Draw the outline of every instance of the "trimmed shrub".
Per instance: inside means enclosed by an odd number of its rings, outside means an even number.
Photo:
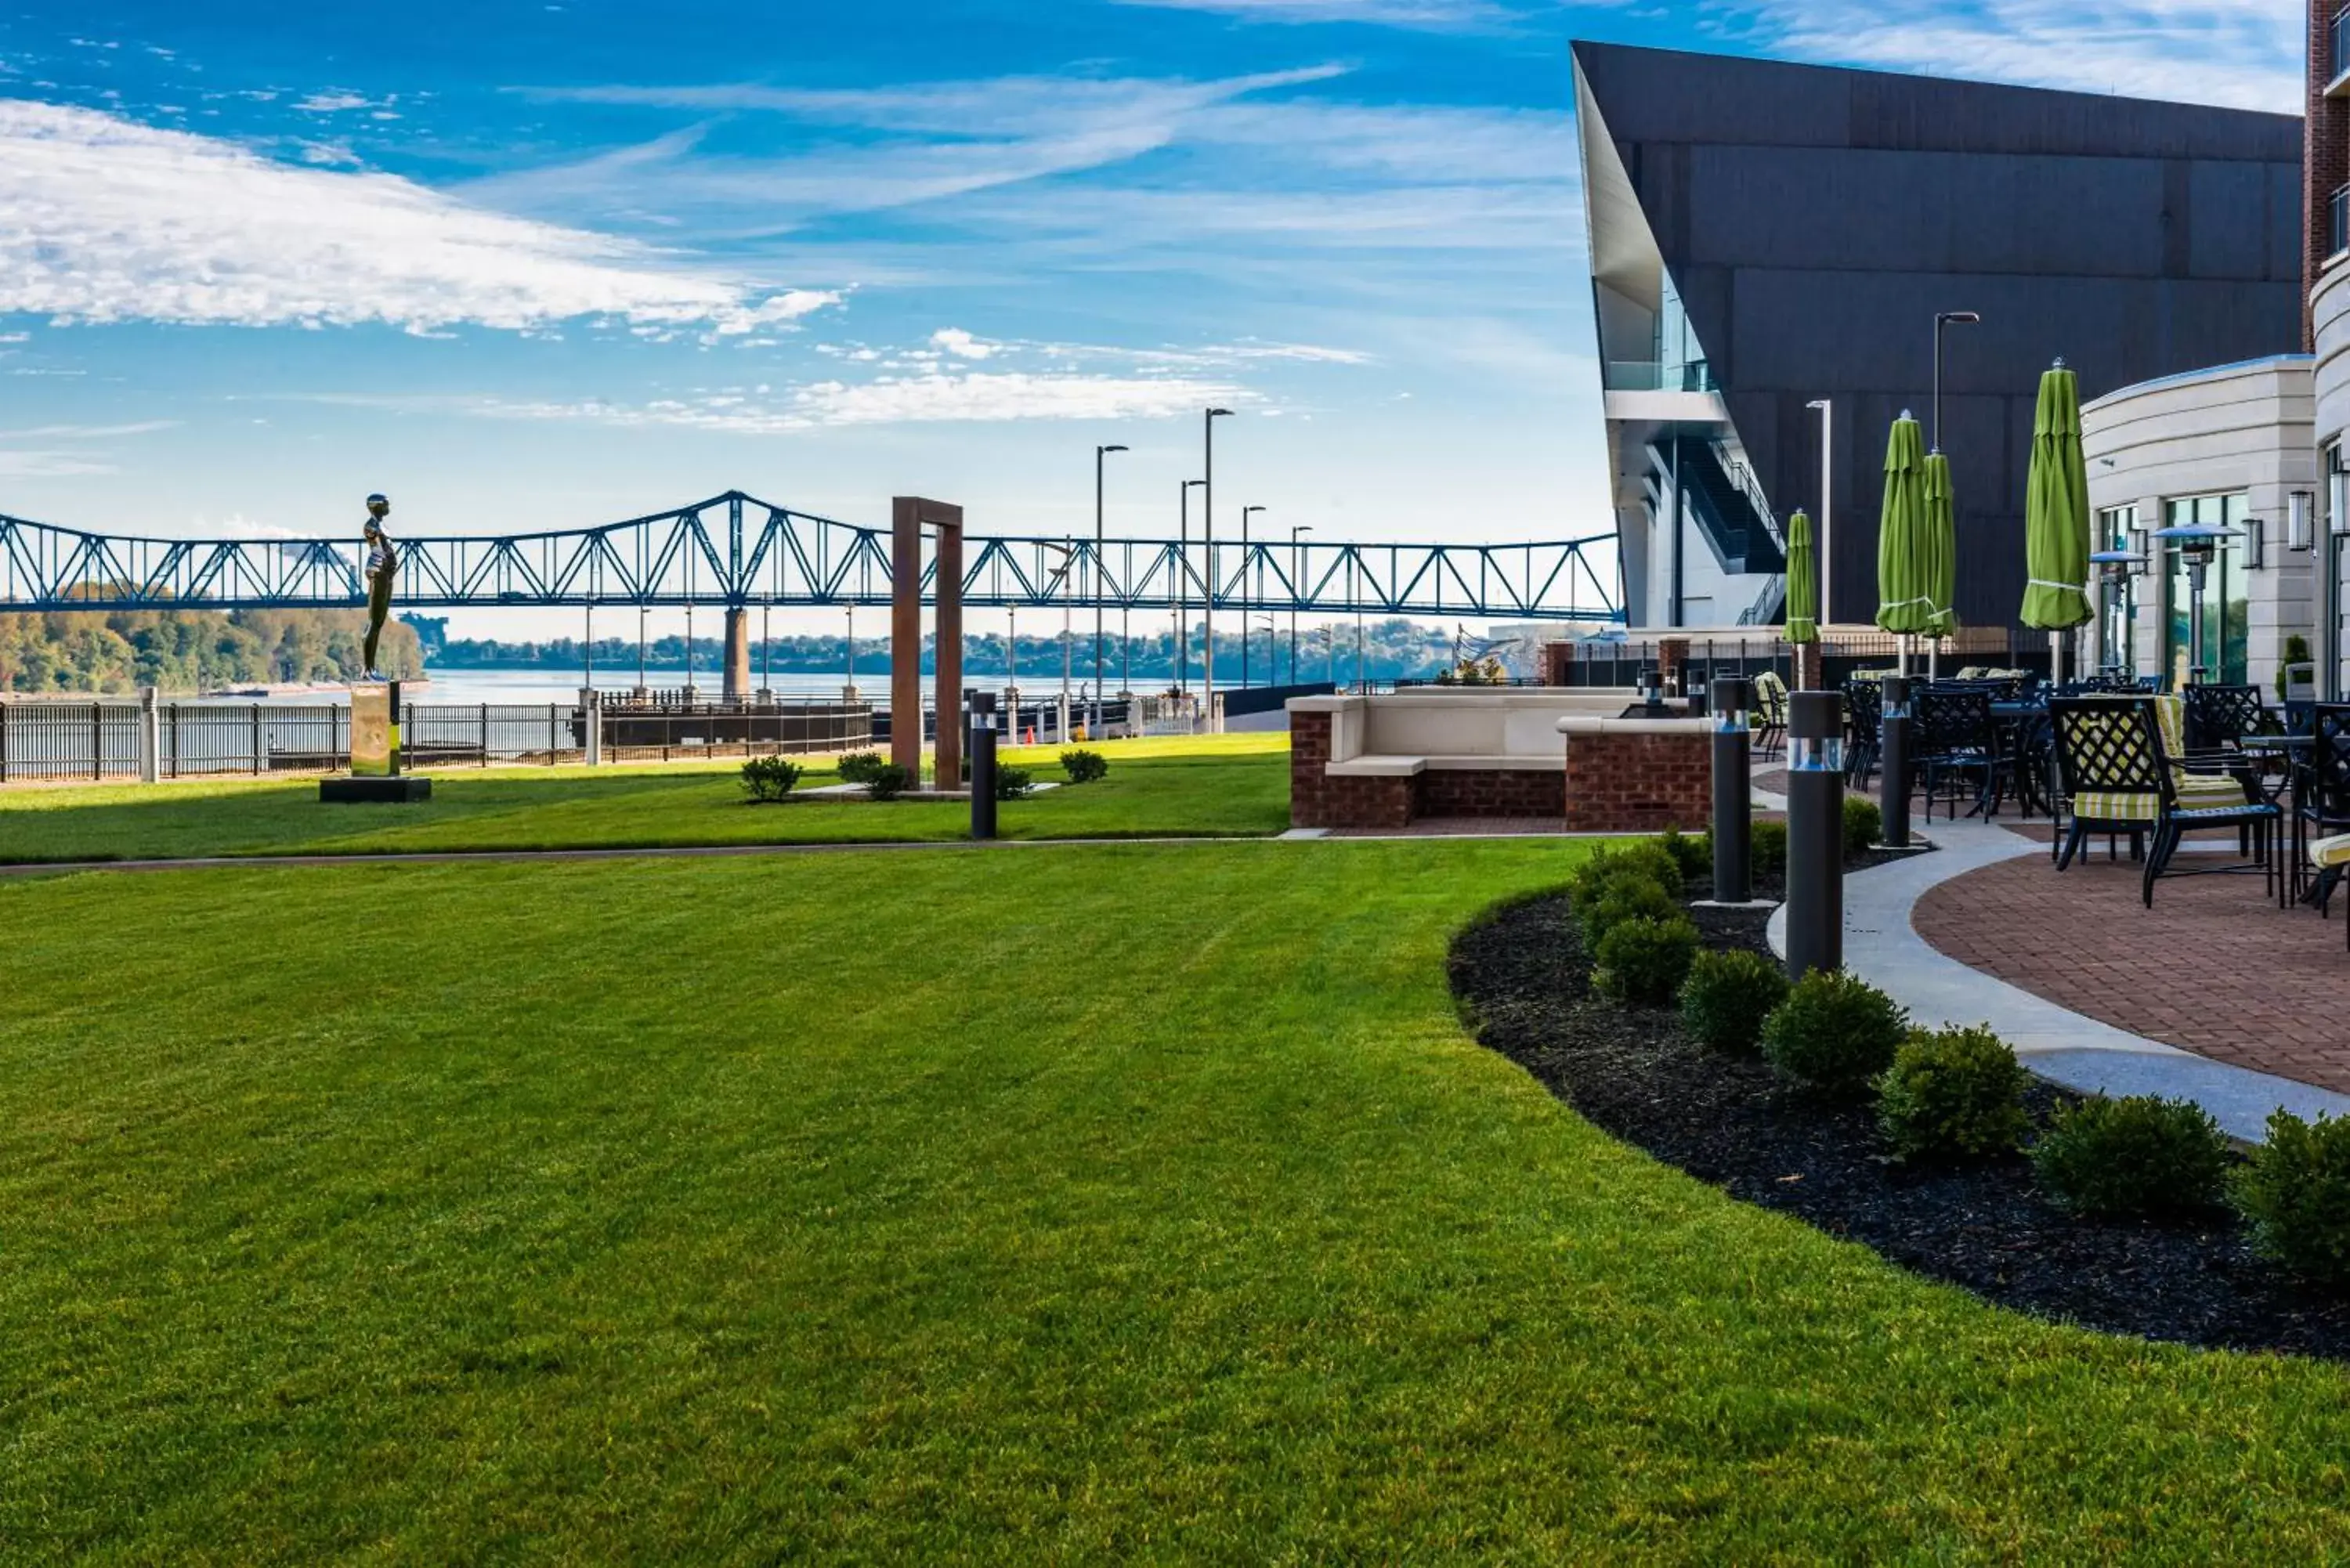
[[[2280,1108],[2268,1118],[2266,1144],[2254,1150],[2234,1182],[2235,1202],[2251,1226],[2251,1241],[2256,1251],[2311,1283],[2334,1287],[2350,1284],[2350,1117],[2330,1117],[2321,1113],[2314,1123],[2304,1122]]]
[[[879,771],[886,764],[880,753],[869,751],[845,754],[837,764],[837,772],[841,782],[852,784],[870,784]]]
[[[1595,982],[1606,993],[1621,1001],[1642,1005],[1659,1005],[1671,1001],[1687,978],[1700,943],[1698,929],[1687,918],[1677,913],[1667,919],[1637,916],[1616,922],[1597,945]]]
[[[1882,837],[1882,812],[1877,803],[1860,795],[1846,794],[1842,805],[1843,854],[1847,860],[1866,855]]]
[[[1675,829],[1667,829],[1655,842],[1674,863],[1683,878],[1684,888],[1690,880],[1711,875],[1712,849],[1710,829],[1701,835],[1685,835]]]
[[[1025,768],[999,764],[994,771],[994,796],[998,801],[1014,800],[1026,797],[1034,788],[1033,772]]]
[[[1597,958],[1608,934],[1620,924],[1632,919],[1670,920],[1684,918],[1683,906],[1653,882],[1636,877],[1624,877],[1605,887],[1596,904],[1579,908],[1578,915],[1586,951]]]
[[[767,756],[746,760],[741,769],[742,782],[753,803],[777,803],[787,797],[805,772],[802,767],[781,756]]]
[[[2230,1158],[2229,1143],[2210,1114],[2191,1101],[2139,1096],[2109,1099],[2100,1096],[2061,1109],[2030,1151],[2040,1187],[2059,1205],[2077,1214],[2095,1216],[2186,1217],[2212,1210],[2221,1202]]]
[[[1790,986],[1780,966],[1761,955],[1746,950],[1708,950],[1698,953],[1679,993],[1681,1018],[1694,1038],[1711,1048],[1737,1054],[1752,1054],[1757,1049],[1764,1020],[1786,997]]]
[[[1085,748],[1063,752],[1058,760],[1070,783],[1079,784],[1097,781],[1108,773],[1108,763],[1100,753]]]
[[[1913,1033],[1897,1051],[1892,1064],[1877,1080],[1878,1127],[1893,1152],[1903,1158],[1981,1158],[2014,1150],[2029,1125],[2022,1100],[2028,1076],[2010,1047],[1986,1028],[1957,1028]]]
[[[1657,840],[1649,839],[1599,848],[1586,858],[1570,877],[1569,889],[1573,901],[1586,906],[1596,905],[1607,888],[1619,879],[1629,877],[1652,882],[1676,901],[1684,896],[1685,885],[1679,867],[1672,857]]]
[[[1761,1035],[1764,1055],[1784,1076],[1825,1092],[1855,1096],[1866,1090],[1874,1077],[1890,1066],[1908,1033],[1908,1015],[1890,997],[1846,972],[1814,971],[1792,986],[1786,999],[1767,1017]]]
[[[893,763],[883,763],[872,770],[869,777],[865,780],[871,799],[882,801],[893,799],[916,783],[910,769]]]
[[[1784,822],[1754,821],[1750,827],[1750,867],[1755,877],[1783,876],[1787,862],[1787,830]]]

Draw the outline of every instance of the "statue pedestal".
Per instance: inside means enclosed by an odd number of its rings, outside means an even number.
[[[432,779],[423,775],[405,774],[401,775],[363,775],[324,778],[319,781],[319,798],[322,804],[410,804],[429,801],[432,796]]]

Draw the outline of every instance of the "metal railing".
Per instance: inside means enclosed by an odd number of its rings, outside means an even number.
[[[155,709],[155,773],[161,778],[332,772],[349,765],[349,709],[333,704],[165,703]],[[873,711],[863,704],[714,705],[694,710],[609,708],[602,711],[603,755],[609,760],[812,753],[861,748],[873,743]],[[136,701],[0,701],[0,782],[136,779],[144,774],[143,711]],[[403,705],[401,718],[404,759],[416,768],[577,763],[586,759],[588,711],[576,704]]]

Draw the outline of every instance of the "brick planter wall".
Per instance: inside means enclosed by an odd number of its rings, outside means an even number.
[[[1484,817],[1558,816],[1564,810],[1565,774],[1563,769],[1552,771],[1482,770],[1471,771],[1430,770],[1419,777],[1418,815],[1432,816]]]
[[[1399,829],[1409,825],[1416,813],[1416,780],[1409,778],[1330,778],[1325,771],[1330,756],[1332,717],[1328,712],[1294,712],[1290,714],[1292,745],[1292,826],[1296,827]]]
[[[1701,730],[1685,734],[1575,734],[1567,742],[1564,778],[1565,826],[1571,831],[1606,833],[1647,833],[1675,827],[1687,831],[1703,830],[1711,818],[1711,736]]]

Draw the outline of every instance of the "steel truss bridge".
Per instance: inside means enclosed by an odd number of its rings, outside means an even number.
[[[1109,539],[1097,553],[1090,537],[965,535],[963,601],[967,607],[1170,610],[1207,606],[1256,611],[1623,621],[1611,578],[1594,571],[1586,552],[1614,542],[1611,533],[1559,542],[1478,545],[1222,540]],[[400,558],[395,601],[400,608],[598,607],[839,607],[889,604],[891,533],[804,514],[732,492],[693,505],[587,529],[510,535],[394,537]],[[0,611],[342,608],[364,604],[363,546],[355,540],[177,540],[91,534],[0,514]],[[931,602],[937,562],[925,542],[922,597]]]

